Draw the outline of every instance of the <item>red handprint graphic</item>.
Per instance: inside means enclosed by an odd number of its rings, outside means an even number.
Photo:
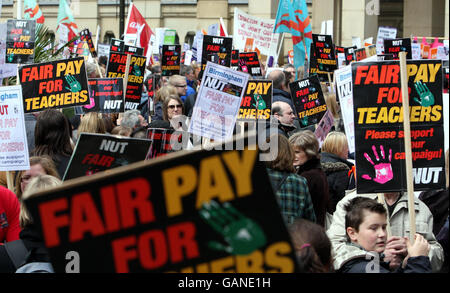
[[[375,179],[366,174],[362,175],[362,178],[368,180],[372,180],[378,183],[383,184],[393,179],[393,173],[391,164],[392,154],[392,149],[389,150],[388,162],[379,162],[381,157],[379,157],[375,147],[373,144],[372,149],[374,154],[377,162],[380,163],[375,164],[367,153],[364,153],[364,156],[368,162],[369,162],[374,166],[375,172]],[[380,145],[381,156],[383,160],[386,160],[385,153],[383,145]]]

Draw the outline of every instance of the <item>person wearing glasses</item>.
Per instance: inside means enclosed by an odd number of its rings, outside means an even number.
[[[172,75],[169,79],[168,84],[175,87],[177,89],[177,93],[179,97],[181,97],[186,96],[188,87],[187,86],[187,82],[186,77],[179,75]],[[181,99],[182,101],[184,100],[182,99]]]

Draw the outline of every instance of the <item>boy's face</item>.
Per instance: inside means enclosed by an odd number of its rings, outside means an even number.
[[[387,237],[386,230],[387,222],[385,214],[380,214],[368,211],[364,211],[364,218],[363,222],[359,225],[359,231],[351,227],[347,227],[347,232],[352,242],[358,244],[362,247],[367,251],[374,251],[380,253],[384,251]]]

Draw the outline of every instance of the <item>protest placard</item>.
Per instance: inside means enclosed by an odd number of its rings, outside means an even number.
[[[142,86],[144,81],[144,77],[146,58],[142,56],[132,55],[130,61],[129,72],[127,82],[125,97],[125,101],[124,110],[137,109],[140,103],[142,92]],[[125,53],[110,52],[110,56],[108,61],[107,70],[107,78],[116,78],[120,77],[125,78],[127,58],[127,54]]]
[[[234,29],[233,40],[234,48],[241,51],[245,51],[247,38],[253,39],[253,44],[249,51],[253,51],[255,47],[260,50],[261,54],[268,56],[275,56],[280,34],[273,34],[275,20],[269,19],[263,19],[250,15],[235,7],[234,14]]]
[[[34,61],[35,35],[36,25],[36,20],[22,20],[9,19],[7,22],[6,52],[5,63],[28,64],[32,64]]]
[[[17,75],[17,64],[15,64],[5,63],[6,59],[6,44],[7,28],[7,24],[5,23],[0,23],[0,79],[2,79],[8,77]]]
[[[319,79],[316,75],[304,79],[295,81],[289,84],[292,99],[294,103],[295,110],[300,121],[300,126],[305,127],[316,124],[320,121],[327,110],[327,106],[324,98]]]
[[[140,47],[138,47],[131,45],[124,44],[124,48],[123,52],[127,54],[142,56],[144,55],[144,49]]]
[[[165,29],[164,32],[163,44],[160,45],[166,44],[169,45],[173,45],[175,44],[176,34],[176,30],[170,29]]]
[[[220,65],[208,62],[202,80],[198,95],[195,103],[191,120],[188,131],[193,134],[216,140],[223,140],[231,137],[238,113],[243,95],[244,95],[249,75]]]
[[[205,35],[203,37],[201,61],[202,59],[202,71],[204,71],[206,66],[207,62],[215,63],[226,67],[230,67],[231,61],[232,42],[232,38],[216,36]]]
[[[232,50],[231,57],[230,69],[231,68],[237,71],[239,68],[239,50]]]
[[[89,48],[89,51],[93,58],[97,58],[97,54],[96,49],[92,40],[92,37],[90,32],[89,29],[85,29],[80,32],[80,37],[81,41],[85,41],[87,44]]]
[[[93,78],[95,79],[88,79],[90,101],[89,105],[82,106],[76,108],[79,108],[76,114],[84,114],[89,112],[110,113],[115,113],[124,112],[124,103],[123,82],[123,78]]]
[[[104,56],[108,58],[109,56],[110,49],[110,45],[104,44],[100,44],[100,43],[97,45],[98,57]]]
[[[22,66],[18,70],[20,83],[21,83],[24,102],[24,112],[27,113],[41,111],[48,109],[65,108],[90,104],[88,89],[88,81],[87,77],[84,57],[75,58]]]
[[[161,75],[164,76],[169,76],[176,75],[180,73],[181,61],[180,56],[181,58],[181,45],[163,45],[162,51],[161,64],[161,71],[162,69]]]
[[[336,95],[339,101],[342,117],[344,124],[345,133],[348,141],[349,153],[355,153],[355,142],[354,125],[353,102],[352,72],[350,66],[347,66],[335,71]]]
[[[397,28],[385,27],[380,26],[378,29],[378,32],[376,45],[377,55],[383,54],[385,53],[384,44],[384,40],[387,39],[395,39],[397,35]]]
[[[367,58],[367,53],[365,48],[354,49],[355,59],[357,61],[361,61]]]
[[[400,85],[400,68],[398,62],[392,61],[360,63],[352,64],[356,156],[357,178],[357,193],[397,192],[406,190],[405,152],[403,122],[403,114]],[[407,62],[408,82],[410,93],[410,111],[411,141],[414,181],[414,189],[418,191],[423,190],[445,188],[444,157],[443,105],[442,96],[442,66],[441,61],[429,60]]]
[[[238,118],[240,120],[266,120],[270,119],[272,102],[273,91],[272,80],[249,80],[246,88],[244,97],[242,99],[239,111]]]
[[[63,179],[64,181],[80,177],[89,176],[99,172],[127,165],[144,160],[147,156],[151,144],[151,140],[115,136],[102,134],[84,133],[80,133],[77,143],[68,165]]]
[[[404,39],[385,39],[384,42],[384,49],[385,54],[392,54],[394,55],[393,60],[399,60],[399,56],[398,53],[401,52],[407,52],[407,59],[412,59],[411,39],[407,38],[402,38]]]
[[[253,76],[262,76],[261,65],[258,56],[256,52],[240,52],[239,55],[239,65],[238,70],[249,74]]]
[[[344,51],[345,55],[346,65],[348,65],[353,61],[355,60],[355,50],[357,49],[356,46],[352,46],[354,47],[348,47],[344,48]]]
[[[150,159],[162,156],[168,154],[177,150],[178,149],[174,149],[174,145],[178,145],[182,142],[182,138],[183,132],[177,131],[173,129],[151,128],[147,128],[147,138],[151,140],[152,142],[147,158]]]
[[[124,50],[125,42],[121,40],[112,38],[110,44],[110,51],[113,52],[123,52]]]
[[[319,148],[321,148],[324,141],[331,129],[334,125],[334,118],[331,112],[327,110],[325,114],[319,122],[314,132],[315,135],[319,143]]]
[[[312,42],[311,45],[311,55],[309,59],[309,74],[310,76],[314,75],[318,76],[319,80],[322,82],[329,82],[329,79],[328,74],[330,74],[330,79],[334,73],[330,73],[323,70],[320,70],[317,62],[317,58],[316,56],[314,42]],[[337,60],[336,63],[337,65]]]
[[[279,209],[264,163],[257,159],[258,150],[248,150],[256,146],[251,144],[248,149],[225,151],[198,151],[175,154],[153,161],[140,162],[105,173],[73,180],[61,186],[25,200],[25,204],[43,238],[55,271],[63,273],[70,260],[65,259],[68,251],[76,251],[80,257],[80,273],[133,273],[142,272],[223,273],[228,272],[243,273],[262,272],[285,273],[298,272],[294,249]]]
[[[332,73],[337,68],[337,64],[335,56],[334,45],[333,46],[331,35],[323,35],[313,34],[313,38],[315,54],[316,61],[319,71],[323,71]]]
[[[80,40],[76,45],[75,51],[78,56],[80,56],[89,57],[90,53],[90,49],[88,44],[86,41]]]
[[[30,169],[29,162],[28,145],[24,119],[22,89],[19,85],[15,86],[0,87],[0,171],[13,171],[26,170]]]

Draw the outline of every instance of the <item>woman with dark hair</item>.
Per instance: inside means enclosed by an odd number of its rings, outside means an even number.
[[[272,135],[269,140],[278,140],[277,145],[278,148],[277,157],[272,160],[266,162],[268,174],[278,201],[282,216],[283,216],[286,223],[293,223],[295,219],[302,218],[315,222],[316,218],[313,208],[311,197],[308,190],[306,179],[295,173],[295,170],[293,166],[294,156],[294,152],[287,138],[281,135]]]
[[[296,219],[293,224],[287,226],[295,251],[299,268],[301,273],[324,273],[332,271],[332,254],[331,243],[323,227],[319,225],[303,219]]]
[[[67,166],[73,151],[70,139],[70,128],[68,120],[60,111],[52,109],[47,109],[41,113],[38,117],[35,129],[35,148],[30,154],[34,156],[40,156],[47,155],[52,158],[56,166],[60,178],[63,178]]]
[[[313,132],[309,130],[305,130],[296,133],[288,139],[295,151],[295,159],[292,163],[296,169],[298,174],[306,178],[314,207],[315,214],[317,218],[317,223],[320,225],[325,226],[326,220],[326,213],[329,208],[329,190],[327,178],[321,166],[319,151],[319,143]]]

